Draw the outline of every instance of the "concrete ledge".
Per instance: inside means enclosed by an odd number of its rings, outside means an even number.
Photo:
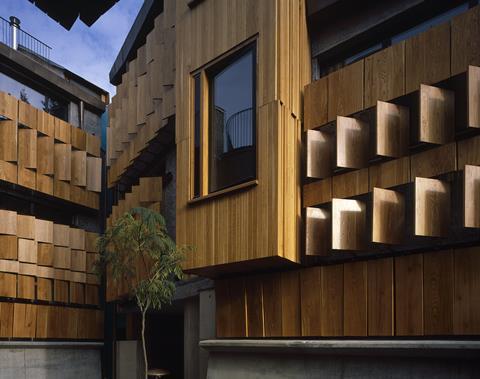
[[[104,346],[103,342],[81,342],[59,341],[0,341],[0,349],[62,349],[100,349]]]
[[[286,340],[242,339],[219,339],[217,340],[205,340],[200,342],[200,346],[210,352],[228,352],[251,353],[299,354],[347,356],[367,356],[438,357],[460,357],[465,359],[478,357],[480,353],[480,340],[474,340]]]

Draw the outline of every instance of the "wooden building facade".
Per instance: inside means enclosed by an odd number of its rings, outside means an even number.
[[[215,279],[216,319],[216,339],[285,337],[298,339],[331,337],[434,338],[477,338],[480,333],[480,225],[477,181],[480,176],[480,51],[478,42],[480,7],[458,1],[429,8],[424,1],[406,10],[385,12],[378,2],[364,7],[379,18],[378,25],[364,14],[352,12],[344,34],[328,29],[346,3],[298,0],[166,1],[150,29],[137,40],[123,68],[114,74],[117,93],[112,100],[108,144],[109,190],[113,195],[111,220],[135,204],[143,204],[168,213],[173,204],[164,197],[173,171],[175,212],[173,219],[177,244],[192,247],[183,266],[186,273]],[[119,297],[118,287],[107,296],[112,301]],[[148,180],[161,183],[141,190]],[[325,21],[322,31],[315,23]],[[176,168],[171,170],[172,153]]]

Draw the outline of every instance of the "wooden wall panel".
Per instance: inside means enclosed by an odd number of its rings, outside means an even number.
[[[54,147],[55,155],[54,169],[55,179],[62,181],[71,181],[71,160],[72,162],[71,153],[71,144],[56,143]]]
[[[300,271],[301,312],[302,324],[302,336],[321,336],[322,334],[321,324],[322,302],[322,282],[321,275],[323,270],[319,267],[312,267]]]
[[[396,257],[394,261],[395,267],[395,335],[401,336],[406,335],[406,336],[423,335],[423,254],[417,254],[400,257]]]
[[[322,292],[321,297],[322,307],[322,311],[320,315],[321,319],[321,336],[339,336],[343,335],[343,312],[344,308],[343,269],[343,265],[335,265],[333,266],[324,266],[321,268],[322,272],[321,276],[322,284],[321,288]]]
[[[305,87],[304,102],[304,112],[305,116],[304,123],[304,130],[316,128],[325,124],[328,122],[328,76],[311,83]]]
[[[265,337],[280,337],[282,334],[282,319],[281,315],[282,309],[281,295],[281,274],[271,274],[263,277],[263,297],[264,315]]]
[[[0,296],[5,297],[16,297],[17,293],[17,276],[16,274],[6,273],[0,272]]]
[[[11,338],[13,333],[14,308],[14,304],[10,303],[0,302],[0,338]]]
[[[263,295],[261,278],[252,277],[245,281],[247,317],[247,336],[251,338],[254,337],[264,337],[263,305]]]
[[[49,136],[43,136],[39,135],[37,139],[37,172],[44,175],[54,175],[54,159],[55,155],[54,150],[54,138]]]
[[[37,310],[36,305],[32,304],[26,304],[14,303],[14,312],[13,335],[14,338],[34,338],[35,334]]]
[[[405,82],[406,92],[409,93],[419,89],[421,84],[429,84],[438,82],[449,77],[451,72],[450,65],[450,23],[446,22],[430,29],[420,34],[406,40],[405,47],[405,65],[406,71]]]
[[[349,263],[344,265],[344,281],[343,285],[344,297],[343,318],[344,316],[343,335],[346,336],[367,336],[367,262],[356,262],[354,263]]]
[[[18,110],[18,100],[14,97],[4,92],[0,92],[0,115],[3,116],[8,119],[13,120],[17,120]]]
[[[367,286],[368,312],[368,336],[392,336],[394,332],[393,294],[393,258],[384,259],[368,261],[367,266],[367,273],[368,277]]]
[[[401,96],[405,93],[405,43],[401,42],[365,58],[365,108],[375,106],[377,100],[382,100],[386,101]]]
[[[25,168],[36,169],[37,167],[37,131],[34,129],[18,129],[18,165]]]
[[[33,129],[37,129],[37,109],[27,103],[23,101],[18,101],[18,123],[26,127]]]
[[[0,235],[0,259],[17,260],[18,256],[18,247],[17,236],[9,235]]]
[[[79,150],[87,151],[86,150],[86,145],[87,133],[81,129],[77,127],[72,127],[71,130],[71,140],[72,148]]]
[[[68,303],[69,299],[69,284],[67,281],[61,280],[54,280],[54,301]]]
[[[415,154],[410,156],[411,166],[411,176],[412,180],[416,177],[424,177],[428,178],[455,171],[457,170],[457,151],[455,142],[450,144],[444,145]]]
[[[8,162],[17,162],[17,145],[18,140],[17,125],[15,121],[5,120],[0,122],[0,160]]]
[[[87,155],[86,151],[81,151],[75,150],[71,152],[72,161],[71,164],[71,181],[70,181],[72,185],[85,187],[87,184]]]
[[[223,321],[217,324],[217,335],[223,337],[246,336],[246,328],[245,285],[243,279],[233,280],[217,281],[216,284],[216,296],[218,296],[217,308],[216,311],[219,319]]]
[[[0,209],[0,234],[15,235],[17,235],[17,212],[6,210],[4,210]]]
[[[34,300],[35,298],[35,292],[36,284],[35,277],[31,276],[22,275],[18,275],[17,282],[18,287],[17,288],[17,297],[20,298]]]
[[[88,191],[101,192],[102,186],[102,159],[93,157],[87,157],[87,178],[86,183]]]
[[[364,105],[364,59],[345,67],[344,69],[336,71],[329,75],[328,80],[328,94],[329,98],[328,105],[328,121],[332,121],[336,119],[337,116],[346,116],[361,110]]]
[[[480,278],[479,274],[480,270],[480,247],[475,247],[456,250],[454,256],[454,292],[453,325],[453,331],[455,335],[476,335],[480,334]]]
[[[466,71],[469,65],[473,65],[480,66],[480,40],[477,38],[480,33],[480,7],[477,6],[453,18],[451,22],[451,70],[453,75]]]
[[[37,278],[37,298],[38,300],[51,301],[53,300],[53,280],[51,279],[41,278]]]
[[[445,335],[452,334],[453,330],[453,313],[454,279],[454,259],[452,251],[443,251],[430,253],[424,255],[424,277],[423,281],[424,303],[424,331],[425,335]]]

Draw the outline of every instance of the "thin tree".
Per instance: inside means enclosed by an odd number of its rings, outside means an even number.
[[[171,303],[175,290],[175,282],[182,278],[181,261],[183,260],[185,248],[179,248],[169,236],[167,232],[165,221],[162,215],[149,209],[138,207],[127,212],[112,225],[98,241],[98,245],[101,257],[97,264],[97,270],[108,271],[109,279],[112,279],[115,285],[126,284],[129,291],[128,296],[135,299],[141,313],[141,335],[146,379],[148,370],[148,362],[145,339],[146,312],[151,309],[160,310],[163,305]]]

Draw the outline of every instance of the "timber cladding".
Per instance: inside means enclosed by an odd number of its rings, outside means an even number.
[[[101,192],[101,176],[102,160],[100,156],[100,138],[92,135],[66,122],[9,95],[2,92],[0,96],[0,163],[0,179],[12,183],[71,202],[95,209],[99,209],[99,192]]]
[[[187,257],[184,267],[189,272],[202,273],[229,270],[232,264],[261,261],[268,265],[268,260],[290,264],[299,261],[299,226],[297,222],[300,216],[300,167],[301,105],[303,87],[310,81],[310,51],[307,36],[304,1],[251,0],[225,1],[207,0],[190,9],[186,2],[176,2],[176,42],[177,48],[176,73],[177,217],[176,221],[177,243],[192,246],[193,250]],[[256,101],[255,110],[257,130],[256,143],[257,179],[251,186],[218,196],[214,193],[192,202],[193,184],[193,137],[194,115],[192,97],[194,82],[193,75],[214,61],[220,60],[248,42],[256,45]]]
[[[418,254],[299,269],[294,271],[226,279],[216,281],[216,313],[217,337],[358,337],[480,335],[480,329],[480,246]]]

